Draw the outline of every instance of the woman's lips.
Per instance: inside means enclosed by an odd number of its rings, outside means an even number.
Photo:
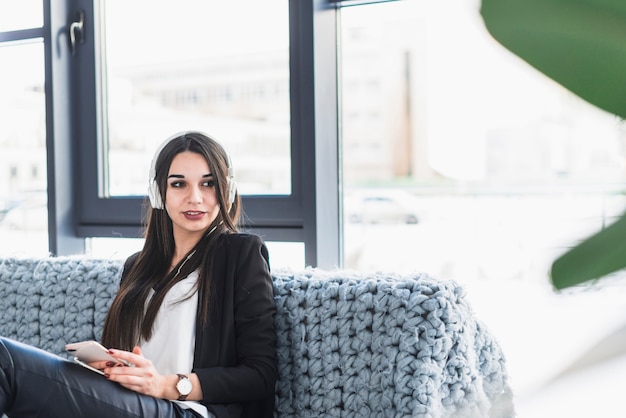
[[[202,218],[204,216],[205,212],[197,211],[187,211],[182,213],[184,215],[186,219],[191,220],[198,220]]]

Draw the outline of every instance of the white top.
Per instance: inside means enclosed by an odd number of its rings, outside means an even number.
[[[162,374],[190,374],[193,367],[195,340],[195,329],[198,300],[196,284],[198,277],[198,272],[194,271],[190,275],[173,286],[164,298],[154,323],[153,334],[150,340],[142,342],[141,349],[144,356],[151,360],[158,372]],[[194,410],[206,418],[214,417],[203,404],[192,401],[174,401],[184,408]],[[153,296],[155,291],[151,290],[148,300]]]

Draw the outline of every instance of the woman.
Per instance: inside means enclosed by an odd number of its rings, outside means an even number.
[[[0,412],[10,416],[54,416],[237,417],[273,416],[274,388],[277,377],[274,319],[275,310],[267,250],[261,239],[255,235],[236,233],[241,205],[228,155],[216,141],[199,132],[185,132],[168,139],[157,152],[151,166],[149,194],[151,205],[143,250],[126,259],[119,291],[110,308],[104,326],[102,341],[112,356],[133,366],[118,367],[111,362],[97,362],[89,365],[103,371],[103,376],[41,351],[6,339],[0,339]]]

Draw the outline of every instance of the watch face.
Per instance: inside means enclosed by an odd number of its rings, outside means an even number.
[[[187,378],[181,378],[178,382],[176,386],[177,389],[181,395],[187,395],[191,392],[192,388],[192,386],[191,381]]]

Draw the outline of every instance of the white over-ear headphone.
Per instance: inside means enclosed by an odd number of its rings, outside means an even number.
[[[156,151],[150,165],[149,174],[149,178],[148,195],[152,208],[157,209],[164,209],[164,204],[161,197],[159,187],[156,181],[156,163],[160,154],[167,144],[174,139],[185,135],[192,132],[182,132],[171,136],[162,143]],[[225,151],[228,167],[228,176],[227,180],[228,186],[228,201],[229,205],[234,202],[237,190],[237,186],[234,177],[234,171],[230,157],[226,151]],[[211,137],[201,132],[201,134],[212,139]]]
[[[228,153],[226,153],[227,159],[228,169],[227,173],[228,175],[227,179],[228,189],[228,202],[231,206],[235,200],[237,189],[237,185],[234,178],[234,171],[230,157]]]

